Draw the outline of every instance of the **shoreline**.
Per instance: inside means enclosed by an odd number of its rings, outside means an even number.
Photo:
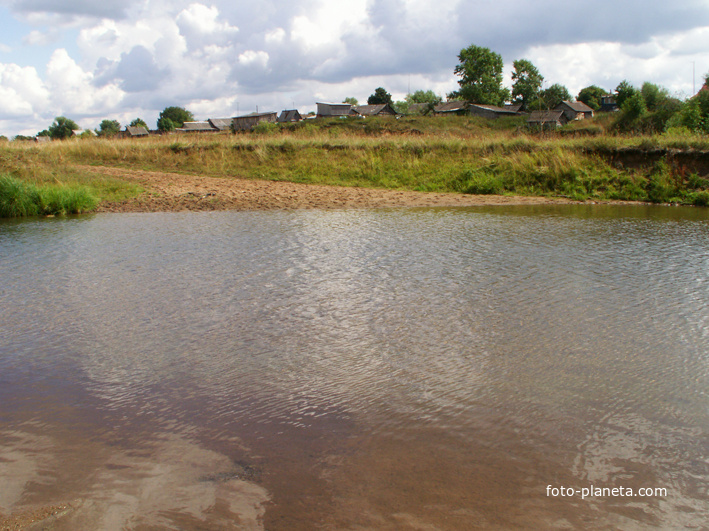
[[[240,210],[348,209],[352,208],[433,207],[496,206],[509,205],[583,204],[585,203],[566,198],[526,196],[478,195],[455,193],[423,192],[384,189],[295,183],[283,181],[271,181],[158,172],[99,166],[79,166],[82,171],[130,180],[144,187],[146,191],[137,197],[118,202],[103,203],[94,211],[100,213],[157,212]],[[631,201],[593,201],[588,204],[639,204]]]

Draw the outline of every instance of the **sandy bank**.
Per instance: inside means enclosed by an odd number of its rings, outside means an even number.
[[[389,207],[433,207],[540,204],[562,204],[575,202],[562,198],[527,197],[418,192],[291,183],[287,182],[263,181],[156,172],[107,167],[81,166],[81,170],[133,181],[141,185],[147,191],[138,197],[117,203],[104,203],[99,207],[98,212],[139,212],[237,210],[368,208]]]

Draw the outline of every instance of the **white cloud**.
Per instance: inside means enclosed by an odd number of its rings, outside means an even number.
[[[262,68],[266,68],[269,58],[269,54],[263,51],[246,50],[246,51],[238,55],[238,59],[239,63],[245,66],[259,66]]]

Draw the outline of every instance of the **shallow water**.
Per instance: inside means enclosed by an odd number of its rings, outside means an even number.
[[[709,216],[705,210],[659,207],[547,206],[543,207],[98,215],[79,218],[0,222],[0,476],[0,513],[19,513],[29,507],[69,502],[72,507],[52,524],[57,528],[223,527],[237,524],[270,529],[354,528],[594,527],[703,526],[709,519],[709,305]],[[591,487],[664,488],[667,492],[651,496],[550,496],[547,487]]]

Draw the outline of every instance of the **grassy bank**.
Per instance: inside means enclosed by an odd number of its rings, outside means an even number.
[[[11,176],[3,175],[0,178],[0,217],[6,218],[15,217],[25,217],[45,215],[77,214],[94,210],[98,202],[96,198],[84,187],[70,186],[56,186],[47,185],[39,187]]]
[[[581,200],[629,200],[709,205],[709,184],[701,155],[691,163],[676,158],[676,151],[701,154],[709,150],[706,136],[684,133],[650,136],[612,136],[605,133],[602,121],[572,126],[552,135],[527,133],[520,119],[492,121],[465,117],[421,117],[400,119],[344,119],[308,121],[282,126],[271,124],[260,126],[254,133],[207,135],[171,135],[132,140],[85,139],[32,147],[10,144],[0,147],[0,171],[35,185],[73,185],[86,187],[99,201],[112,201],[138,194],[141,190],[121,180],[88,176],[75,169],[76,164],[101,165],[156,171],[338,185],[424,191],[499,194],[563,196]],[[632,153],[633,163],[626,165]]]

